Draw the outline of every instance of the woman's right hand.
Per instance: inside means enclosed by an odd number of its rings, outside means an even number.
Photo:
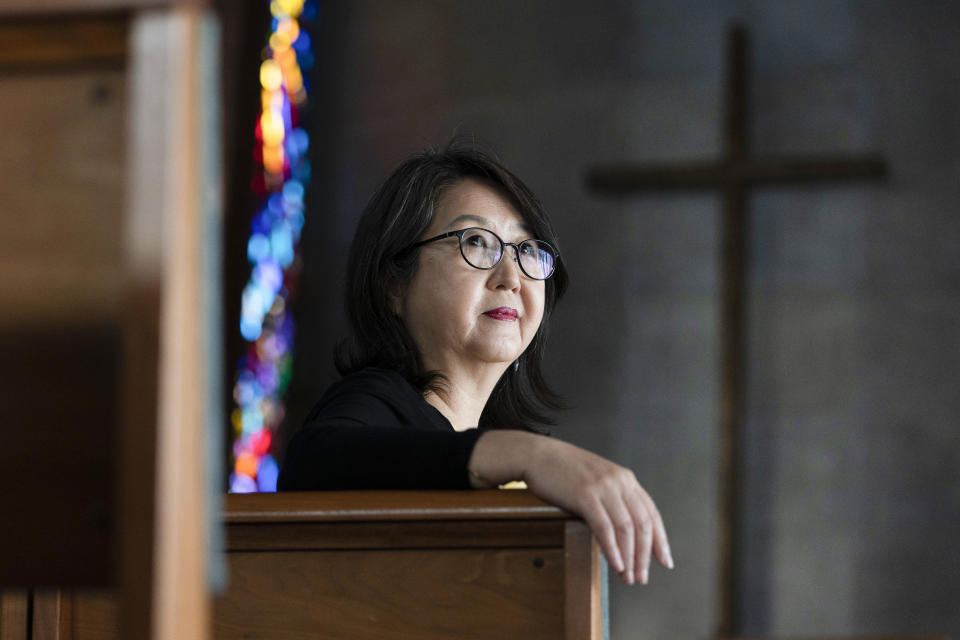
[[[648,580],[651,554],[666,568],[674,568],[669,544],[661,516],[654,502],[637,481],[631,470],[583,449],[556,439],[521,431],[507,430],[492,430],[486,432],[478,439],[469,463],[469,467],[475,487],[494,486],[518,479],[525,481],[530,490],[543,500],[583,517],[597,539],[609,563],[627,584],[633,584],[636,579],[645,584]]]

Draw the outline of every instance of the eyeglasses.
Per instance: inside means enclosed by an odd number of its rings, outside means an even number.
[[[513,247],[517,255],[517,261],[523,273],[532,279],[545,280],[553,274],[559,254],[551,245],[542,240],[530,239],[517,243],[507,243],[491,231],[477,227],[464,229],[451,231],[416,243],[409,248],[411,249],[453,236],[458,237],[461,255],[470,266],[483,270],[493,269],[501,260],[507,246]]]

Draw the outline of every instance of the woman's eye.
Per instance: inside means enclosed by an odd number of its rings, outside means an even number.
[[[535,247],[530,243],[524,243],[520,245],[520,255],[535,255],[537,251]]]
[[[467,245],[469,246],[481,248],[486,247],[488,243],[485,238],[481,235],[470,235],[472,236],[467,236],[464,240]]]

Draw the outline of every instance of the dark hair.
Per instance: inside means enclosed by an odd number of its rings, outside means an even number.
[[[336,367],[342,376],[370,366],[397,371],[420,391],[442,390],[445,379],[440,372],[424,370],[419,350],[401,319],[395,314],[392,299],[405,288],[415,273],[419,250],[408,250],[427,230],[433,219],[436,205],[444,191],[462,179],[477,178],[488,182],[512,202],[536,238],[545,240],[559,250],[556,234],[539,201],[523,182],[490,156],[455,139],[445,147],[414,154],[397,168],[369,201],[360,220],[349,254],[346,284],[346,309],[353,332],[352,339],[341,343],[336,353]],[[553,275],[545,281],[545,304],[542,322],[532,341],[520,359],[517,371],[511,366],[497,383],[482,413],[479,426],[485,428],[522,428],[536,431],[532,423],[554,424],[546,412],[563,408],[558,396],[548,387],[541,369],[549,315],[566,289],[568,278],[563,262],[559,260]]]

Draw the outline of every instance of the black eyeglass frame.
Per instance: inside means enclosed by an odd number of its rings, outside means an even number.
[[[499,265],[505,255],[507,246],[513,247],[516,254],[516,261],[524,275],[534,280],[544,281],[550,278],[556,271],[556,262],[560,259],[559,252],[551,245],[545,241],[533,238],[529,238],[517,243],[504,242],[497,234],[490,230],[482,227],[469,227],[463,229],[450,231],[413,244],[406,250],[411,250],[432,242],[455,236],[458,238],[458,244],[461,255],[466,263],[474,268],[482,270],[490,270]],[[500,242],[500,256],[494,264],[488,267],[478,267],[468,260],[463,250],[463,237],[465,233],[472,230],[479,230],[490,234]],[[535,242],[548,248],[554,258],[553,268],[547,276],[540,278],[530,275],[522,265],[519,252],[520,246],[528,242]]]

